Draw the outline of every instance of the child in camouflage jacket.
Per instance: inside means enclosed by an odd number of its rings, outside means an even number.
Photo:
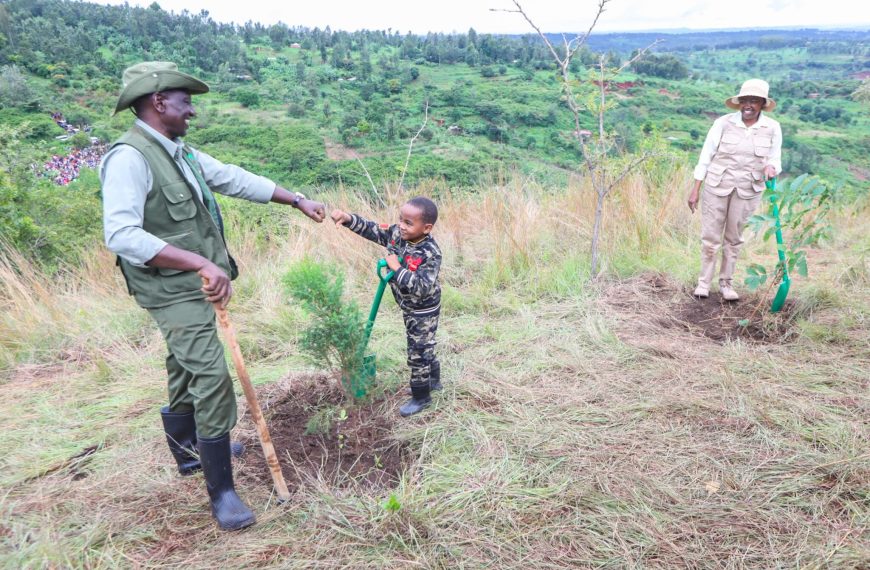
[[[331,217],[337,226],[343,226],[363,237],[386,247],[388,254],[385,258],[389,268],[394,273],[389,282],[394,298],[402,311],[406,329],[408,362],[411,372],[410,385],[411,399],[400,407],[400,414],[406,417],[420,412],[431,403],[430,391],[442,389],[440,378],[440,363],[435,356],[435,335],[439,322],[441,290],[438,278],[442,257],[440,249],[430,233],[437,219],[438,213],[436,205],[428,198],[416,197],[403,204],[399,213],[399,223],[393,225],[379,224],[337,209],[332,212]]]

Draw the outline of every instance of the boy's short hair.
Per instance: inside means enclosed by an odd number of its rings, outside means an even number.
[[[427,224],[435,224],[438,217],[438,209],[434,202],[428,198],[419,196],[410,199],[406,203],[420,210],[422,214],[422,221]]]

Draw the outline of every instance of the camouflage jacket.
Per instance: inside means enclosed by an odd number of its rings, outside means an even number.
[[[397,304],[405,312],[420,316],[437,314],[440,310],[441,288],[438,279],[442,258],[442,252],[433,237],[427,236],[417,243],[411,243],[402,239],[397,225],[378,224],[354,214],[350,223],[346,225],[350,230],[367,239],[386,247],[389,254],[397,255],[402,266],[390,280],[390,286]]]

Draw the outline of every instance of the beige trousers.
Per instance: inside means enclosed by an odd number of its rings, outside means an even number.
[[[717,196],[705,188],[702,198],[701,209],[702,226],[701,231],[702,252],[701,259],[701,271],[698,281],[699,286],[709,289],[714,272],[717,252],[722,248],[722,257],[719,278],[719,287],[731,287],[736,261],[743,242],[742,234],[745,224],[760,202],[762,194],[758,193],[748,199],[740,197],[736,189],[726,196]]]

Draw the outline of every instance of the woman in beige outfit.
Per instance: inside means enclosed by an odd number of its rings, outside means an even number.
[[[702,245],[701,270],[694,296],[708,298],[715,267],[717,253],[721,248],[722,256],[719,277],[719,289],[723,299],[734,302],[740,297],[731,285],[736,261],[743,240],[742,233],[746,222],[759,204],[766,180],[781,173],[781,155],[782,133],[778,122],[761,113],[775,109],[776,102],[768,96],[769,85],[761,79],[750,79],[743,84],[739,94],[726,100],[725,105],[738,111],[723,116],[716,120],[708,133],[694,173],[694,183],[688,198],[688,205],[693,214],[698,204],[700,188],[704,184],[703,199],[701,205],[702,226],[701,237]]]

